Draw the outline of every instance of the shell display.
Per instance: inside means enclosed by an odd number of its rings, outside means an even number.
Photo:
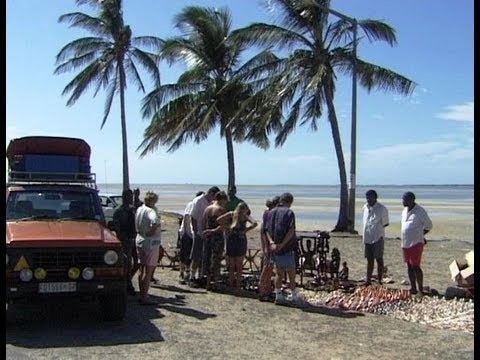
[[[377,286],[370,286],[366,287],[358,287],[351,293],[346,293],[341,290],[336,290],[331,292],[319,291],[303,291],[302,295],[305,301],[314,306],[323,306],[390,316],[407,321],[416,322],[438,328],[462,331],[474,334],[474,303],[472,299],[454,299],[448,300],[439,296],[426,296],[418,297],[410,295],[409,290],[388,288]]]

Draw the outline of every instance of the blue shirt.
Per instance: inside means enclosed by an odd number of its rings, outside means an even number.
[[[269,211],[265,230],[269,233],[274,243],[277,244],[281,243],[287,233],[292,227],[295,229],[295,216],[292,210],[286,206],[280,204],[276,207]],[[292,251],[296,248],[297,244],[295,235],[280,251],[276,252],[279,255],[285,254]]]

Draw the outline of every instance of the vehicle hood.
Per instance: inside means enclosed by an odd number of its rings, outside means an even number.
[[[52,246],[64,246],[68,247],[73,246],[83,246],[87,247],[94,246],[117,246],[121,244],[113,233],[96,221],[20,221],[18,222],[6,222],[6,243],[16,247],[43,246],[47,247]]]

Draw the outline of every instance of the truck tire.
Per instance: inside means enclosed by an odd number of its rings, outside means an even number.
[[[127,295],[126,291],[121,291],[123,292],[119,292],[103,295],[99,297],[100,307],[104,320],[111,321],[122,320],[125,316],[127,304]]]

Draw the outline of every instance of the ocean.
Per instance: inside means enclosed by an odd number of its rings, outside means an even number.
[[[474,185],[363,185],[356,188],[356,215],[355,219],[356,229],[361,229],[362,223],[362,207],[365,202],[364,193],[370,189],[375,189],[378,194],[378,201],[386,205],[389,210],[391,223],[400,222],[401,212],[403,208],[401,198],[404,192],[411,191],[415,194],[417,203],[426,209],[433,221],[451,221],[456,219],[460,222],[470,222],[473,230],[474,204]],[[251,208],[253,217],[260,219],[264,209],[266,199],[287,191],[293,193],[294,201],[292,208],[296,213],[297,222],[309,226],[321,225],[326,228],[333,228],[338,217],[339,201],[339,186],[323,185],[237,185],[237,196],[245,201]],[[185,206],[194,196],[197,191],[201,190],[205,191],[212,185],[202,184],[131,184],[132,188],[138,187],[141,191],[141,197],[148,190],[156,192],[159,196],[158,208],[165,211],[183,213]],[[122,194],[122,184],[104,184],[98,183],[99,192]],[[226,185],[217,185],[221,189],[226,191]]]

